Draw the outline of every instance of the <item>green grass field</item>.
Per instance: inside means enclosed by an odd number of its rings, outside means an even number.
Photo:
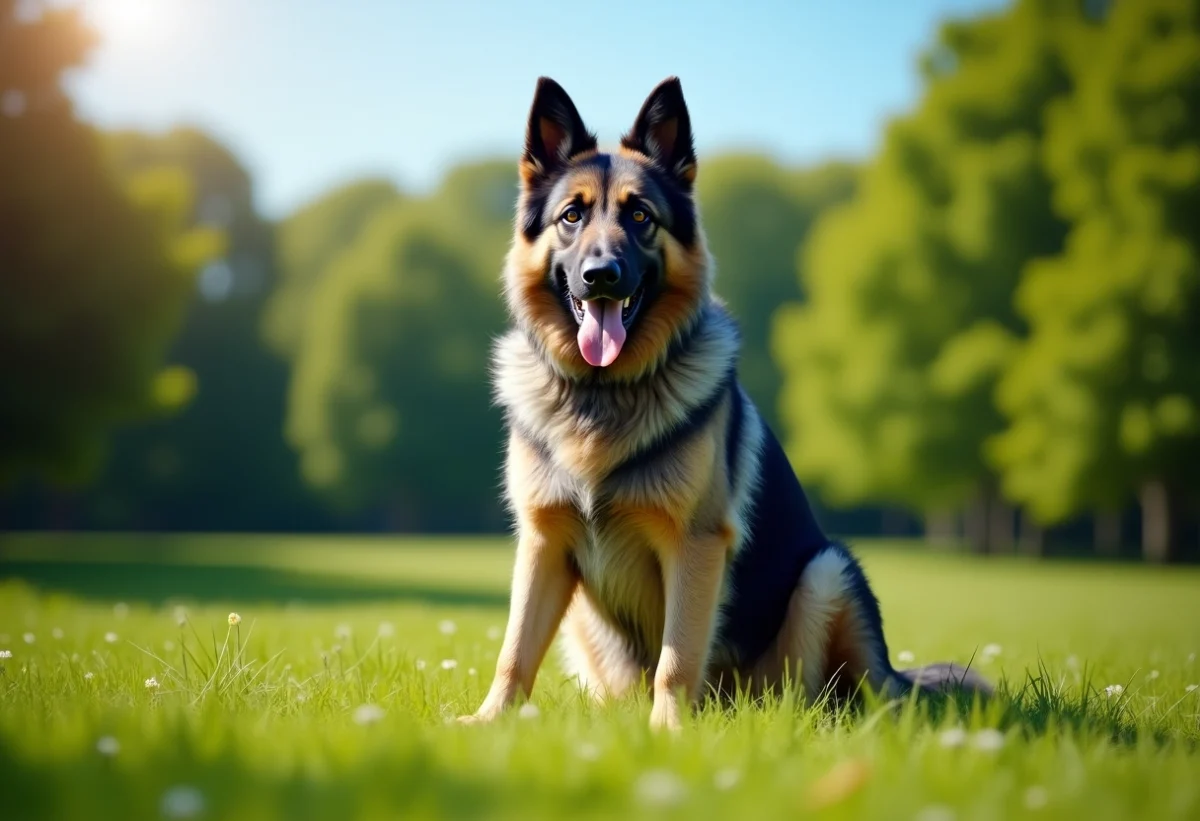
[[[1200,819],[1200,638],[1200,573],[1195,569],[974,559],[879,543],[858,550],[880,596],[894,661],[969,660],[1003,686],[1003,696],[982,710],[878,705],[835,716],[784,697],[727,711],[707,705],[678,738],[648,732],[649,699],[641,696],[600,709],[582,700],[551,658],[540,678],[531,704],[489,727],[462,727],[452,718],[475,709],[488,686],[504,624],[510,551],[502,541],[174,537],[170,538],[0,536],[0,763],[0,815],[7,819],[220,819],[655,818],[1090,819]]]

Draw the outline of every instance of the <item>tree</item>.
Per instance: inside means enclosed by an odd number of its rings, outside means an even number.
[[[383,507],[390,527],[409,530],[473,530],[502,524],[498,485],[500,458],[500,418],[491,401],[487,370],[492,341],[505,324],[498,278],[510,233],[517,187],[515,165],[507,162],[458,168],[429,199],[397,201],[378,210],[344,251],[317,275],[295,360],[287,426],[288,439],[299,450],[304,478],[337,508],[350,512]]]
[[[1058,251],[1066,228],[1050,207],[1050,185],[1038,155],[1044,106],[1066,90],[1068,80],[1059,43],[1061,30],[1080,17],[1074,3],[1029,0],[1004,11],[943,25],[936,45],[922,59],[925,92],[915,111],[889,124],[881,152],[864,170],[854,199],[820,217],[804,250],[801,288],[809,299],[778,311],[772,345],[785,379],[781,402],[788,452],[798,473],[835,506],[881,501],[932,514],[968,506],[967,531],[976,549],[1000,548],[1012,540],[1013,513],[999,497],[997,476],[986,459],[985,442],[1004,425],[993,401],[995,386],[1024,329],[1010,298],[1025,262]]]
[[[61,485],[83,483],[101,467],[108,439],[115,426],[170,414],[187,404],[194,384],[188,371],[163,366],[197,268],[219,249],[219,237],[210,232],[185,230],[192,195],[185,175],[162,168],[117,179],[96,133],[75,119],[70,102],[58,84],[63,72],[82,63],[95,41],[74,10],[46,9],[33,19],[12,0],[0,1],[0,245],[0,485],[33,478]]]
[[[739,324],[743,339],[739,373],[740,380],[773,430],[779,430],[778,405],[780,374],[770,350],[771,318],[779,305],[803,298],[796,273],[797,251],[819,213],[847,199],[855,187],[855,168],[843,163],[831,163],[810,169],[788,169],[764,156],[731,154],[704,160],[697,181],[697,192],[709,246],[717,267],[717,292],[725,299]]]
[[[200,530],[296,529],[320,523],[310,495],[298,478],[297,460],[283,439],[287,365],[264,346],[260,333],[264,305],[274,283],[275,259],[273,228],[255,211],[251,178],[230,151],[207,134],[192,128],[177,128],[160,136],[126,132],[107,135],[104,142],[116,168],[128,176],[163,168],[186,176],[196,193],[194,205],[186,214],[187,223],[221,232],[226,237],[224,252],[203,267],[191,292],[183,324],[170,350],[171,360],[194,376],[195,396],[187,408],[169,419],[155,420],[122,431],[114,440],[113,454],[105,472],[80,500],[92,526]]]
[[[355,241],[363,227],[378,210],[401,200],[401,194],[391,182],[365,178],[343,185],[305,205],[282,221],[277,228],[278,281],[271,294],[264,317],[263,333],[271,348],[290,360],[298,350],[311,296],[322,272],[326,270],[331,260]]]
[[[1032,263],[1016,297],[1031,332],[1000,386],[999,402],[1012,421],[991,445],[992,456],[1003,471],[1005,491],[1045,523],[1054,523],[1087,508],[1116,512],[1135,494],[1142,505],[1143,549],[1148,559],[1167,560],[1177,553],[1182,506],[1195,502],[1200,484],[1195,466],[1200,460],[1200,144],[1200,6],[1192,0],[1113,4],[1107,18],[1073,32],[1068,51],[1074,91],[1049,108],[1044,155],[1055,189],[1054,204],[1073,224],[1062,254]]]

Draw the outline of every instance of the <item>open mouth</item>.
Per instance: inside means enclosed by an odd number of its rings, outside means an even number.
[[[645,280],[632,295],[620,301],[609,299],[581,300],[571,293],[564,275],[560,281],[563,297],[578,326],[577,341],[580,352],[585,360],[594,367],[606,367],[617,359],[625,343],[627,331],[637,316],[645,295]]]
[[[631,296],[624,299],[621,305],[621,321],[624,328],[628,329],[640,308],[645,289],[644,283]],[[587,316],[586,304],[568,291],[567,296],[577,323],[582,324]],[[608,302],[611,300],[598,300],[598,302]]]

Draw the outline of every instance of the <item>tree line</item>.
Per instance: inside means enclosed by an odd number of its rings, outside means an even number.
[[[923,93],[913,110],[888,122],[877,153],[864,162],[791,168],[756,153],[704,157],[696,185],[721,292],[744,330],[743,378],[834,531],[914,533],[969,543],[976,551],[1037,551],[1075,540],[1108,554],[1133,541],[1153,560],[1179,558],[1196,545],[1200,380],[1200,3],[1191,0],[1121,3],[1022,0],[999,12],[945,23],[921,61]],[[489,531],[507,525],[499,502],[500,420],[490,401],[486,355],[504,323],[498,272],[510,238],[517,179],[510,157],[461,165],[428,194],[412,194],[381,178],[349,181],[273,223],[254,210],[253,181],[231,150],[200,130],[102,133],[78,121],[60,87],[61,73],[82,63],[94,40],[69,8],[19,19],[13,0],[0,0],[0,251],[0,515],[8,526],[131,529]]]

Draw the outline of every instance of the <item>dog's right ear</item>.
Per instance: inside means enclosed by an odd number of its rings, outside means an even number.
[[[532,186],[552,175],[577,154],[597,148],[596,136],[587,130],[573,102],[562,87],[552,79],[542,76],[538,80],[527,126],[524,153],[520,164],[521,176],[527,186]]]

